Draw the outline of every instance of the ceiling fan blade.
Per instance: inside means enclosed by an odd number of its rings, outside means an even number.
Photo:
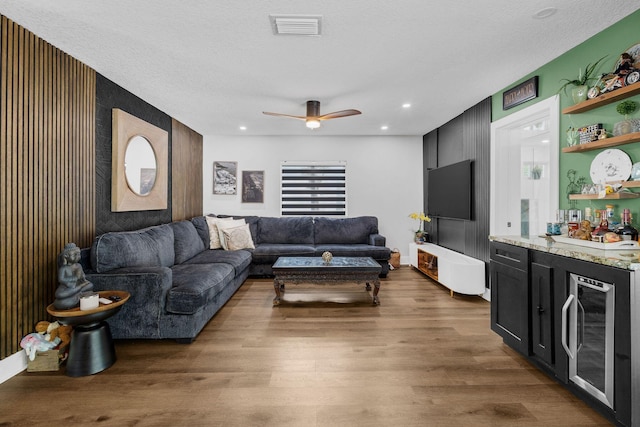
[[[332,119],[362,114],[359,110],[351,109],[347,109],[349,110],[343,110],[325,114],[318,117],[317,116],[318,120],[325,120]]]
[[[264,112],[263,110],[263,114],[268,115],[274,116],[285,117],[303,120],[306,120],[307,117],[303,116],[299,116],[286,114],[270,112]]]

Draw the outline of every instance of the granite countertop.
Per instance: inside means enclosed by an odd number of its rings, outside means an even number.
[[[553,235],[548,238],[544,236],[531,236],[527,237],[513,236],[490,236],[489,240],[540,251],[595,263],[631,270],[640,270],[640,249],[636,250],[605,250],[579,246],[567,243],[563,243],[552,240]]]

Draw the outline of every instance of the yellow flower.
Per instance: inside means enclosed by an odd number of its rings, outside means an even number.
[[[422,230],[423,223],[424,221],[429,222],[431,221],[430,217],[424,214],[424,212],[414,212],[409,215],[410,218],[418,221],[419,225],[418,226],[418,230],[414,233],[422,235],[423,231]]]
[[[413,219],[421,221],[425,221],[429,222],[431,221],[430,217],[424,214],[424,212],[414,212],[409,215],[410,218]]]

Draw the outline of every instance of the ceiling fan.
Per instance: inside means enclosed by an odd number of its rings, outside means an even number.
[[[310,100],[306,102],[307,108],[307,112],[306,116],[299,116],[279,113],[267,112],[263,112],[263,114],[275,116],[294,118],[296,119],[305,120],[307,128],[315,129],[320,127],[320,122],[326,120],[362,114],[359,110],[351,109],[343,110],[321,115],[320,112],[320,102],[315,100]]]

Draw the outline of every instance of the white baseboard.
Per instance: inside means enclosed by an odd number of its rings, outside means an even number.
[[[5,358],[0,361],[0,384],[4,382],[23,371],[27,368],[27,357],[24,350],[21,351]]]

